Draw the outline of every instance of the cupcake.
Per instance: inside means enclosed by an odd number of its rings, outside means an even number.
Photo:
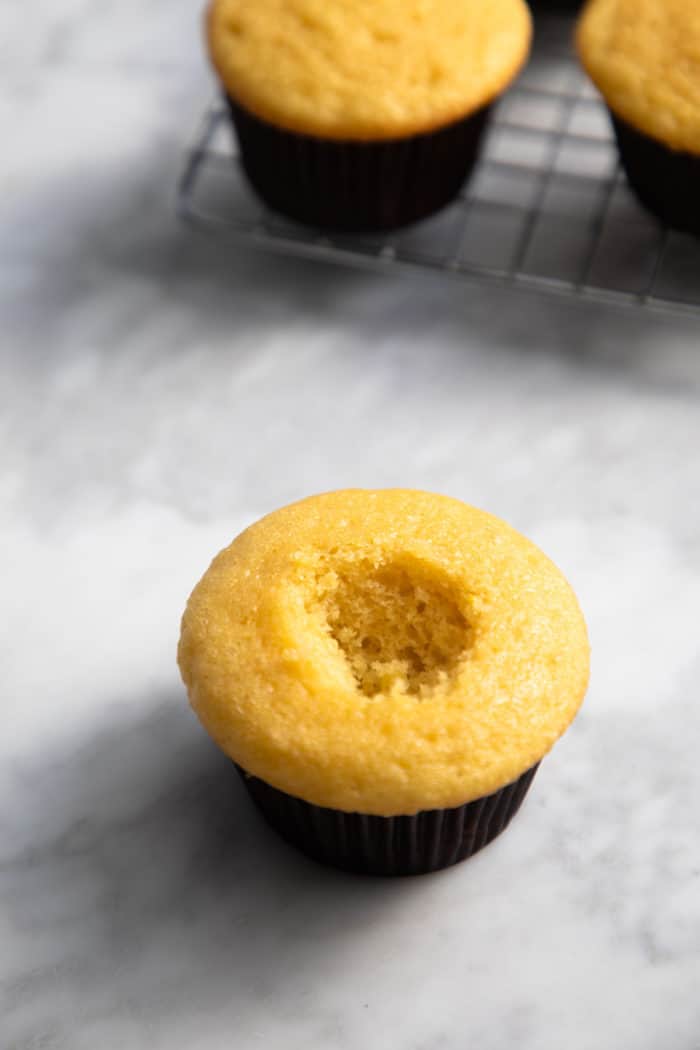
[[[577,44],[582,64],[608,104],[623,166],[629,181],[642,203],[670,226],[700,235],[700,34],[700,7],[695,0],[589,0],[578,25]]]
[[[443,868],[469,857],[496,837],[515,815],[545,754],[570,724],[582,701],[588,681],[589,651],[585,624],[574,594],[562,574],[538,548],[499,519],[454,499],[410,490],[348,490],[312,497],[274,512],[246,530],[217,556],[191,595],[182,622],[178,661],[192,706],[209,734],[238,767],[251,797],[269,823],[291,843],[322,862],[353,871],[387,875],[418,874]]]
[[[225,91],[238,138],[243,167],[253,187],[269,206],[303,223],[341,230],[381,230],[412,222],[438,209],[456,195],[473,167],[490,105],[503,92],[527,59],[531,32],[530,15],[523,0],[332,0],[211,0],[207,20],[207,40],[212,62]]]

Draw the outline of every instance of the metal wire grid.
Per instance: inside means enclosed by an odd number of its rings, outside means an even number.
[[[498,106],[478,166],[461,196],[436,216],[390,235],[329,235],[295,224],[266,209],[248,187],[239,163],[224,104],[218,99],[209,107],[187,153],[179,184],[178,211],[183,220],[214,233],[231,233],[270,249],[331,261],[385,267],[397,264],[430,268],[536,290],[668,310],[700,312],[700,240],[664,228],[637,203],[620,170],[607,113],[573,59],[569,45],[570,25],[565,19],[545,18],[539,28],[533,59],[524,74]]]

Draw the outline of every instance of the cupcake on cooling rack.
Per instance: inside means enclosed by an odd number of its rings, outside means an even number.
[[[644,204],[668,225],[700,235],[700,4],[695,0],[589,0],[578,25],[577,42],[581,61],[609,107],[623,165],[631,185]]]
[[[227,97],[240,145],[242,164],[252,185],[269,206],[297,220],[321,227],[351,230],[381,230],[412,222],[438,209],[456,195],[473,167],[490,106],[507,87],[527,60],[531,34],[530,15],[523,0],[327,0],[212,0],[207,17],[207,40],[212,61]]]
[[[322,862],[357,871],[390,875],[422,873],[448,866],[480,850],[505,828],[522,803],[540,761],[571,722],[581,704],[588,682],[589,652],[585,623],[573,592],[559,570],[534,545],[497,518],[450,498],[408,490],[349,490],[313,497],[270,514],[248,529],[217,556],[191,596],[182,623],[178,660],[193,708],[212,737],[239,767],[249,792],[267,820],[288,840]]]

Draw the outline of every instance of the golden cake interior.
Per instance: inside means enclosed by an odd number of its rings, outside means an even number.
[[[363,558],[328,565],[315,577],[313,603],[321,627],[336,643],[340,655],[347,663],[360,692],[368,697],[399,695],[423,698],[439,695],[447,690],[468,652],[472,631],[460,604],[456,589],[449,579],[419,564],[394,559],[374,564]]]

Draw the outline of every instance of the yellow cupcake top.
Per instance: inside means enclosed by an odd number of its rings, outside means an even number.
[[[329,138],[369,140],[405,136],[434,129],[464,117],[489,102],[505,89],[527,59],[531,34],[530,12],[523,0],[279,0],[211,0],[207,23],[208,44],[213,63],[229,95],[260,118],[292,131]]]
[[[574,594],[562,574],[538,548],[499,519],[454,499],[410,490],[348,490],[313,497],[274,512],[246,530],[216,557],[191,596],[182,623],[178,662],[193,708],[217,744],[244,769],[279,789],[317,805],[383,816],[459,805],[505,786],[542,758],[571,722],[584,696],[588,680],[589,650],[585,624]]]
[[[577,44],[582,63],[614,113],[639,130],[674,149],[700,154],[700,3],[696,0],[589,0],[580,19],[577,34]]]

